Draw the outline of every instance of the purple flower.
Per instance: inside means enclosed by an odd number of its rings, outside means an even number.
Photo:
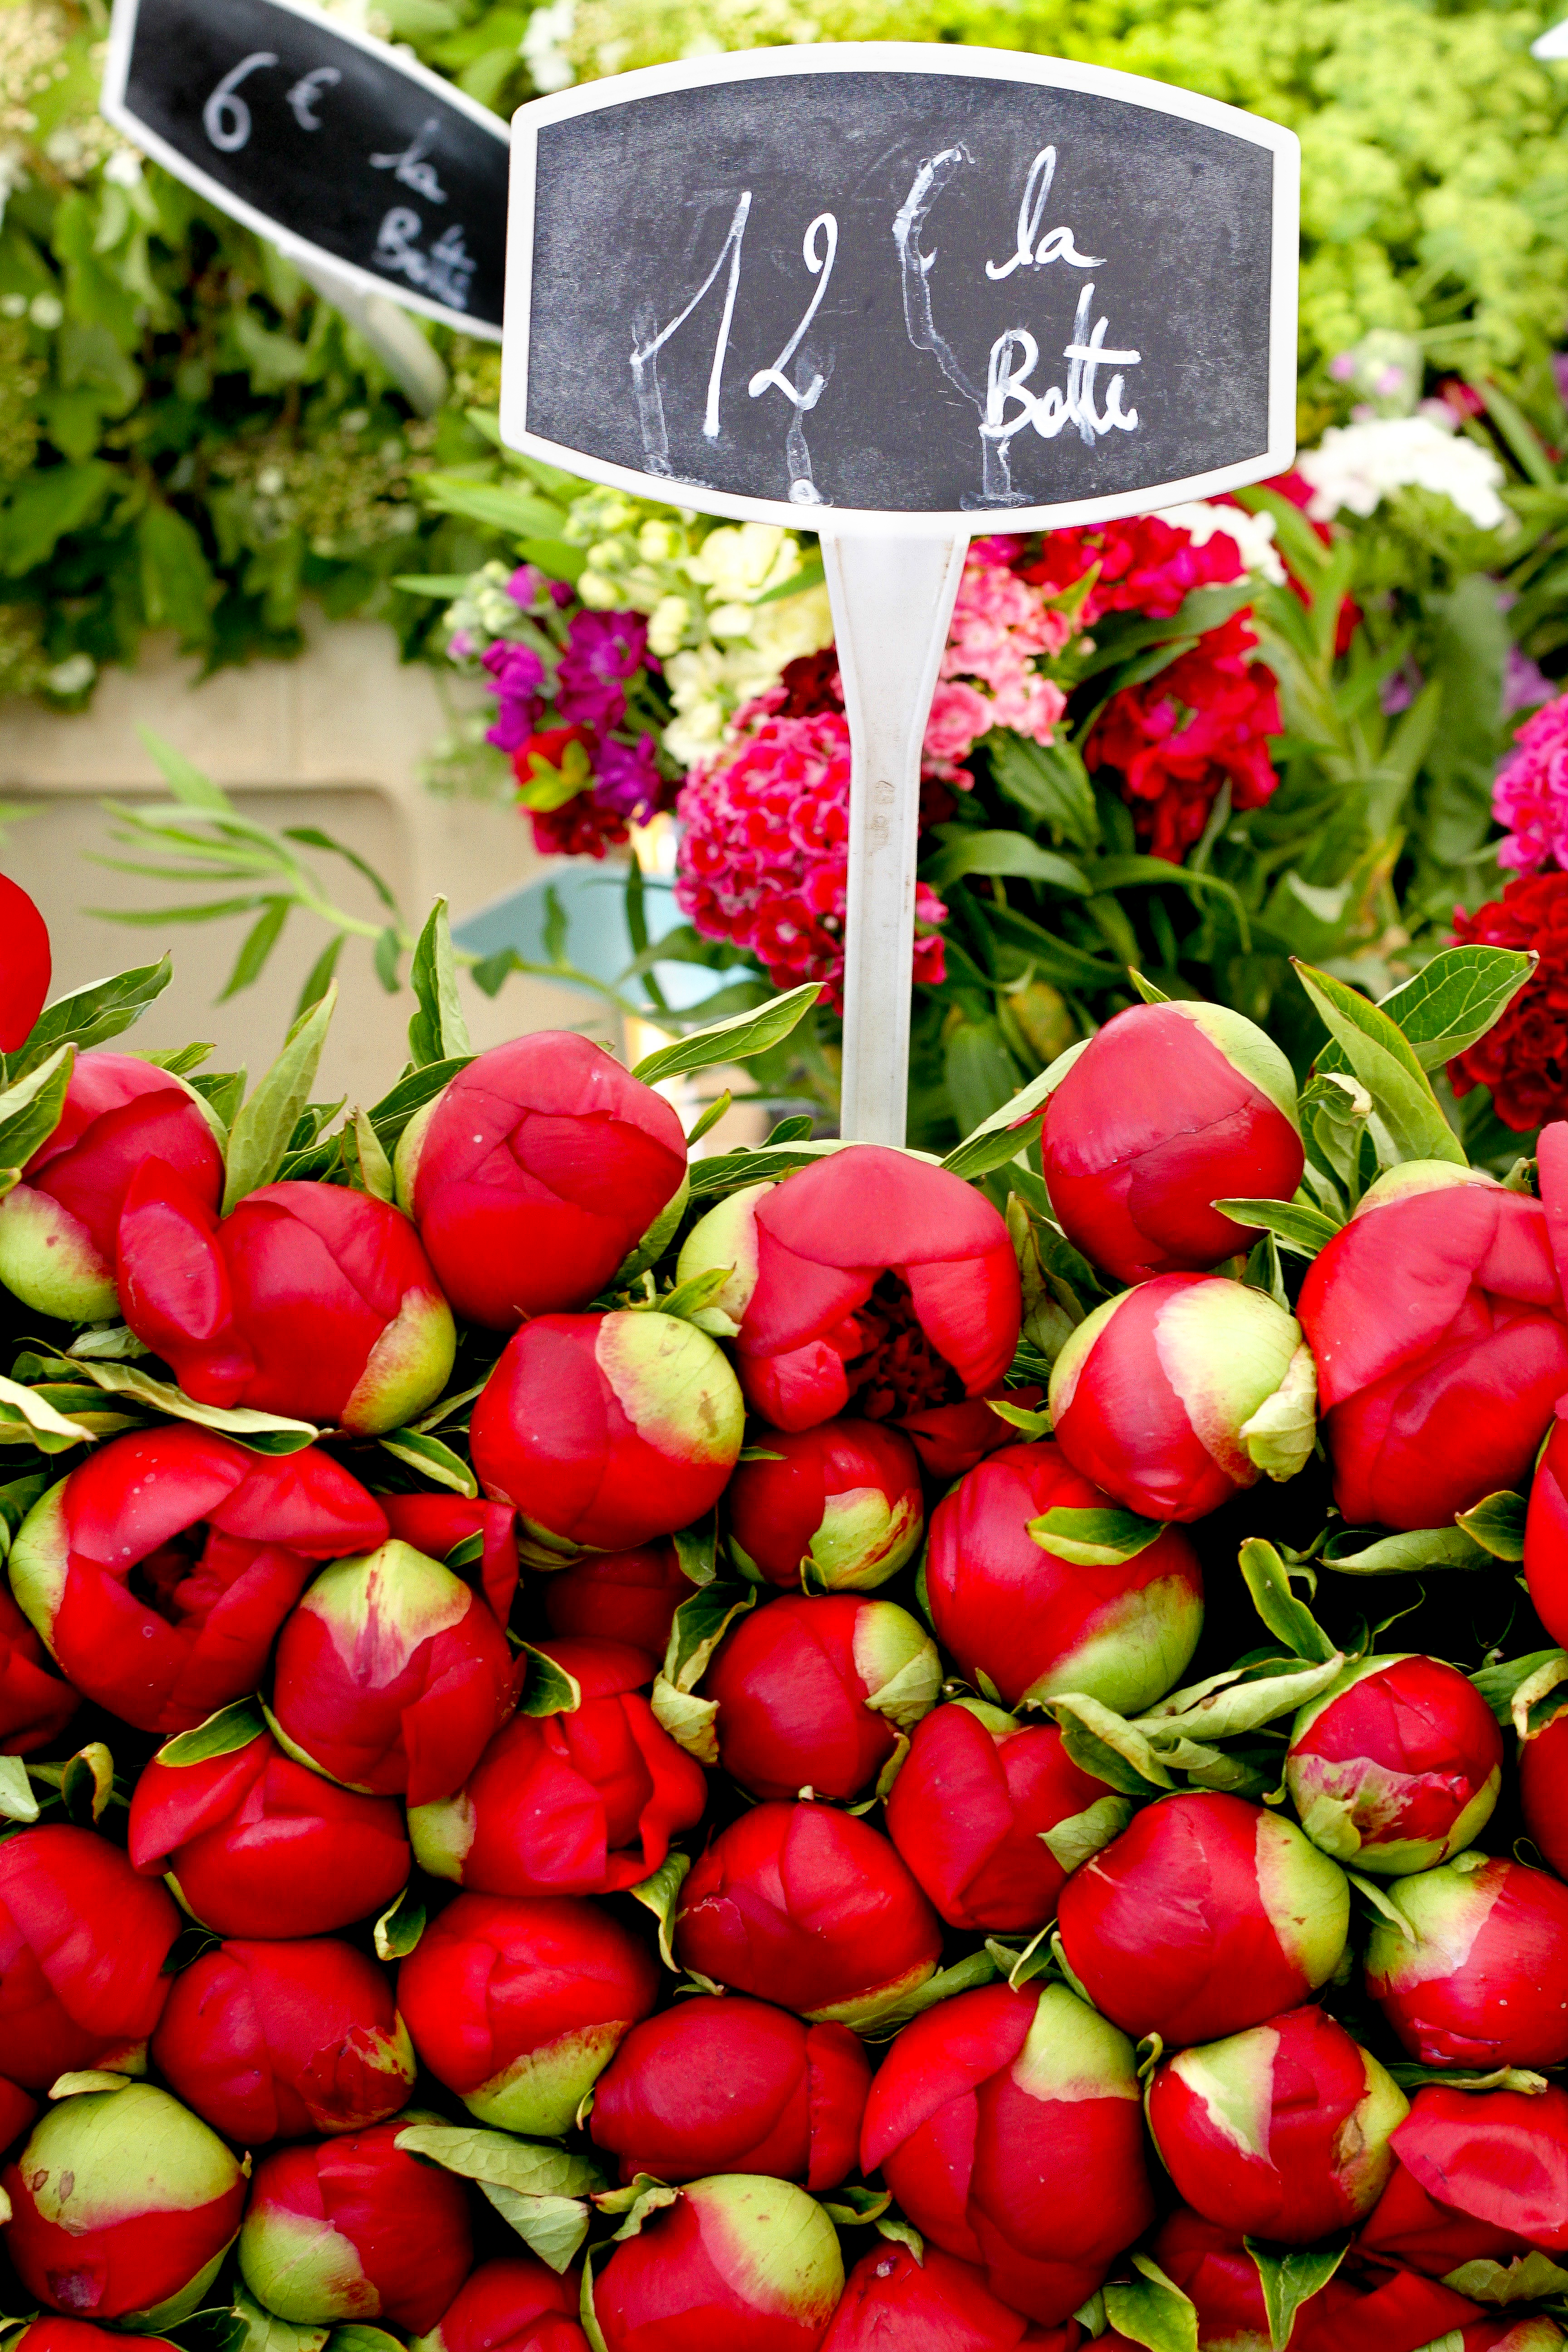
[[[480,656],[483,667],[489,672],[500,707],[495,723],[487,730],[486,740],[508,753],[517,749],[535,729],[539,713],[538,691],[544,678],[543,664],[533,649],[510,640],[495,639]]]
[[[611,738],[601,744],[596,751],[594,798],[597,803],[633,822],[643,822],[654,813],[663,790],[652,736],[645,733],[635,748]]]
[[[1554,690],[1552,683],[1534,662],[1521,653],[1517,646],[1510,646],[1503,688],[1502,711],[1505,718],[1533,708],[1551,699]]]
[[[1381,709],[1386,716],[1394,716],[1407,709],[1420,691],[1424,682],[1422,675],[1414,661],[1407,660],[1401,667],[1384,681],[1379,693]]]
[[[524,564],[516,570],[506,583],[506,593],[523,610],[529,609],[539,594],[542,583],[540,574],[531,565]]]
[[[1552,367],[1556,386],[1560,398],[1568,404],[1568,352],[1560,352],[1552,353]]]
[[[619,723],[626,708],[622,681],[633,676],[641,666],[646,649],[647,624],[637,613],[604,613],[582,608],[574,615],[569,627],[568,644],[558,667],[557,706],[563,722],[585,724],[605,732]]]

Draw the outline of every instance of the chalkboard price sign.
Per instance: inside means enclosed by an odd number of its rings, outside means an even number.
[[[184,182],[303,262],[324,262],[341,278],[467,331],[498,341],[501,328],[508,176],[508,131],[493,115],[421,65],[293,0],[115,0],[101,107],[107,118]]]
[[[502,429],[510,444],[602,479],[741,518],[920,530],[990,513],[1032,528],[1148,509],[1268,476],[1293,455],[1298,143],[1287,130],[1187,92],[1062,60],[944,47],[868,44],[754,52],[630,74],[529,104],[515,116]]]

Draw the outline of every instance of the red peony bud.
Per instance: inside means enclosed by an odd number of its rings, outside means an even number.
[[[1129,1509],[1154,1519],[1189,1521],[1205,1516],[1255,1484],[1263,1472],[1277,1481],[1294,1475],[1310,1455],[1316,1433],[1313,1363],[1296,1320],[1262,1292],[1217,1276],[1168,1275],[1145,1282],[1097,1307],[1068,1338],[1054,1366],[1048,1393],[1056,1437],[1069,1464]]]
[[[672,1106],[586,1037],[544,1030],[482,1053],[405,1131],[397,1154],[399,1202],[414,1218],[438,1279],[459,1317],[509,1332],[527,1318],[584,1307],[606,1285],[683,1185],[687,1159],[684,1133]]]
[[[1053,1509],[1107,1510],[1110,1498],[1070,1466],[1058,1445],[1047,1442],[1007,1447],[969,1473],[932,1513],[926,1576],[930,1610],[939,1639],[973,1682],[984,1676],[1009,1706],[1037,1703],[1068,1692],[1082,1693],[1131,1717],[1174,1685],[1194,1650],[1203,1624],[1203,1579],[1189,1539],[1172,1528],[1131,1559],[1100,1565],[1070,1564],[1042,1549],[1028,1535],[1030,1522]]]
[[[162,1968],[181,1925],[165,1892],[139,1881],[121,1852],[90,1831],[68,1826],[29,1828],[0,1843],[0,2074],[30,2090],[46,2091],[60,2074],[95,2068],[136,2067],[162,2012],[171,1983]]]
[[[637,2233],[616,2245],[592,2282],[592,2307],[605,2352],[695,2352],[702,2345],[723,2346],[726,2352],[816,2352],[843,2291],[844,2273],[837,2236],[823,2210],[805,2191],[784,2181],[737,2174],[700,2179],[647,2215]]]
[[[1194,1792],[1176,1795],[1145,1808],[1121,1836],[1075,1872],[1061,1891],[1058,1920],[1068,1965],[1094,2004],[1135,2038],[1157,2032],[1168,2047],[1214,2041],[1294,2008],[1331,1977],[1344,1949],[1349,1922],[1349,1885],[1339,1867],[1315,1849],[1294,1824],[1228,1793]]]
[[[821,1598],[784,1597],[741,1619],[722,1642],[702,1683],[703,1696],[716,1705],[719,1760],[727,1775],[755,1798],[789,1800],[807,1787],[821,1797],[851,1798],[871,1784],[895,1751],[900,1733],[908,1733],[936,1702],[942,1673],[935,1644],[914,1618],[893,1603],[846,1594]]]
[[[415,2340],[410,2352],[589,2352],[588,2341],[578,2322],[580,2283],[575,2273],[559,2276],[536,2256],[522,2254],[492,2260],[474,2269],[434,2329]]]
[[[919,1461],[907,1437],[871,1420],[831,1421],[796,1433],[763,1428],[755,1433],[757,1448],[769,1458],[739,1464],[725,1497],[730,1549],[743,1574],[788,1590],[866,1591],[886,1581],[917,1552],[925,1524]]]
[[[1476,2323],[1489,2328],[1479,2305],[1437,2281],[1352,2256],[1299,2313],[1289,2352],[1428,2352],[1444,2340],[1462,2352],[1482,2352],[1497,2339],[1470,2333]]]
[[[9,2149],[30,2127],[39,2113],[38,2102],[15,2084],[0,2078],[0,2153]]]
[[[891,1845],[858,1818],[814,1803],[759,1805],[722,1831],[693,1867],[682,1888],[674,1943],[681,1965],[719,1984],[775,2002],[812,2020],[835,2020],[863,2030],[931,1977],[941,1955],[941,1931],[937,1918]]]
[[[804,2181],[813,2191],[836,2188],[854,2168],[870,2071],[862,2044],[845,2026],[830,2023],[806,2025],[791,2014],[742,1996],[700,1996],[634,2027],[595,2086],[590,2127],[595,2143],[619,2157],[621,2180],[630,2182],[640,2172],[668,2182],[683,2183],[716,2169]]]
[[[1299,1315],[1318,1361],[1320,1393],[1338,1505],[1348,1522],[1409,1529],[1443,1525],[1494,1491],[1523,1486],[1558,1398],[1568,1386],[1568,1326],[1543,1204],[1468,1171],[1426,1163],[1393,1171],[1370,1188],[1355,1214],[1313,1262],[1300,1293]]]
[[[520,1580],[515,1513],[508,1507],[456,1495],[420,1494],[379,1496],[391,1534],[430,1559],[441,1560],[483,1594],[499,1626],[506,1627]]]
[[[405,1884],[411,1860],[399,1808],[391,1801],[345,1791],[284,1755],[271,1738],[261,1732],[236,1749],[187,1763],[172,1762],[162,1750],[144,1769],[131,1800],[128,1843],[132,1864],[142,1874],[165,1874],[192,1916],[221,1936],[272,1939],[329,1933],[382,1910]]]
[[[55,1740],[71,1720],[82,1701],[77,1689],[50,1672],[47,1648],[8,1591],[0,1585],[0,1754],[27,1755]]]
[[[301,1942],[230,1942],[205,1953],[176,1977],[152,2045],[154,2063],[185,2104],[229,2139],[250,2147],[275,2138],[361,2130],[398,2112],[411,2095],[416,2069],[412,2045],[395,2008],[388,1978],[373,1960],[348,1944],[323,1940]]]
[[[619,1921],[593,1903],[567,1898],[532,1901],[464,1895],[437,1915],[399,1971],[398,2002],[421,2060],[483,2124],[550,2137],[570,2130],[581,2102],[631,2028],[652,2011],[660,1988],[658,1963]]]
[[[1531,1601],[1552,1641],[1562,1643],[1568,1634],[1568,1426],[1555,1416],[1531,1484],[1522,1563]]]
[[[118,1230],[118,1281],[125,1320],[139,1338],[170,1362],[185,1392],[205,1404],[249,1407],[338,1425],[353,1435],[373,1435],[408,1422],[440,1394],[452,1368],[456,1345],[453,1319],[409,1222],[390,1203],[347,1187],[290,1181],[260,1187],[222,1219],[165,1162],[144,1160],[130,1185]]]
[[[387,1522],[376,1499],[319,1447],[279,1457],[259,1454],[191,1424],[175,1423],[125,1434],[90,1456],[36,1504],[16,1536],[8,1568],[16,1597],[72,1683],[92,1700],[142,1730],[173,1732],[190,1727],[257,1687],[279,1628],[320,1560],[382,1542]]]
[[[981,1700],[963,1699],[939,1708],[917,1727],[910,1752],[886,1801],[887,1830],[900,1855],[948,1925],[977,1934],[1032,1932],[1050,1920],[1067,1874],[1082,1860],[1121,1832],[1131,1812],[1131,1801],[1070,1761],[1056,1724],[1026,1726]]]
[[[29,894],[7,876],[0,875],[0,1054],[16,1054],[26,1042],[45,1003],[51,974],[51,953],[47,929]]]
[[[132,1055],[95,1050],[76,1057],[59,1121],[26,1164],[22,1180],[0,1202],[0,1281],[35,1310],[74,1323],[119,1316],[115,1272],[117,1230],[127,1190],[142,1162],[154,1158],[169,1165],[209,1211],[216,1212],[226,1172],[214,1116],[187,1082]]]
[[[1074,1246],[1122,1283],[1182,1270],[1205,1270],[1251,1246],[1258,1233],[1218,1213],[1212,1202],[1227,1198],[1290,1200],[1305,1166],[1294,1078],[1288,1058],[1265,1033],[1235,1011],[1205,1003],[1136,1004],[1117,1015],[1084,1045],[1047,1104],[1040,1129],[1042,1167],[1056,1214]]]
[[[1320,2008],[1305,2006],[1215,2042],[1182,2051],[1158,2065],[1148,2087],[1148,2121],[1162,2158],[1180,2195],[1197,2211],[1267,2241],[1304,2245],[1361,2220],[1375,2204],[1394,2168],[1391,2135],[1408,2112],[1408,2101],[1384,2068]]]
[[[1526,1829],[1548,1864],[1559,1877],[1568,1876],[1568,1714],[1561,1714],[1521,1745],[1519,1759],[1520,1791]]]
[[[1195,2306],[1198,2352],[1268,2352],[1270,2331],[1260,2273],[1239,2229],[1219,2225],[1183,2207],[1168,2216],[1150,2243],[1150,2252],[1156,2264]]]
[[[1395,1923],[1379,1916],[1373,1925],[1366,1955],[1366,1984],[1406,2050],[1426,2065],[1550,2067],[1568,2057],[1568,1889],[1545,1873],[1510,1861],[1469,1853],[1443,1867],[1390,1884],[1388,1897],[1412,1933],[1410,1940]]]
[[[490,1742],[464,1786],[446,1801],[410,1806],[409,1827],[419,1864],[432,1874],[487,1894],[516,1895],[606,1894],[637,1885],[664,1864],[672,1837],[698,1822],[706,1806],[708,1787],[701,1768],[659,1725],[637,1685],[651,1678],[647,1654],[626,1644],[587,1638],[549,1643],[543,1650],[576,1681],[583,1699],[576,1708],[544,1717],[516,1715]]]
[[[583,1559],[549,1576],[542,1590],[546,1621],[552,1635],[602,1638],[638,1647],[658,1665],[664,1658],[676,1609],[697,1590],[682,1570],[674,1543],[661,1542],[645,1548]]]
[[[41,2315],[24,2326],[21,2334],[13,2339],[13,2352],[114,2352],[124,2339],[88,2321],[73,2320],[51,2314]],[[181,2352],[181,2348],[170,2339],[155,2336],[139,2336],[138,2352]]]
[[[340,1560],[319,1575],[285,1623],[278,1648],[272,1716],[274,1731],[289,1753],[342,1784],[366,1795],[405,1794],[411,1809],[448,1798],[458,1789],[515,1705],[512,1654],[487,1603],[458,1577],[403,1542],[391,1540],[368,1556]]]
[[[1533,2096],[1505,2089],[1476,2094],[1430,2084],[1416,2091],[1409,2116],[1393,2135],[1398,2165],[1388,2189],[1360,2235],[1362,2246],[1435,2275],[1445,2275],[1474,2259],[1508,2263],[1532,2246],[1558,2258],[1568,2252],[1568,2093],[1554,2085]]]
[[[1312,1843],[1342,1863],[1382,1875],[1402,1875],[1446,1862],[1477,1838],[1492,1813],[1501,1783],[1502,1739],[1496,1719],[1472,1683],[1454,1667],[1430,1656],[1365,1657],[1346,1667],[1334,1685],[1302,1709],[1293,1726],[1285,1777],[1291,1800]]]
[[[411,2118],[405,2116],[351,2136],[275,2151],[258,2165],[239,2242],[239,2269],[253,2297],[279,2317],[309,2326],[381,2318],[412,2331],[430,2330],[447,2310],[473,2263],[468,2193],[463,2180],[396,2147],[396,2137]]]
[[[40,2119],[18,2158],[0,2176],[12,2207],[5,2248],[26,2292],[58,2311],[153,2330],[183,2322],[200,2305],[239,2228],[247,2188],[238,2161],[215,2133],[163,2091],[142,2082],[61,2100]]]
[[[822,2352],[1070,2352],[1079,2340],[1077,2328],[1039,2328],[991,2294],[980,2271],[930,2244],[917,2256],[907,2244],[885,2240],[866,2254],[849,2273],[842,2301],[822,2345]],[[1100,2346],[1113,2345],[1114,2337],[1101,2336]]]
[[[1112,2260],[1149,2225],[1154,2212],[1143,2160],[1142,2114],[1133,2052],[1127,2039],[1062,1985],[1050,1984],[1015,1990],[1000,1984],[956,1996],[919,2017],[897,2036],[873,2083],[860,2141],[863,2171],[880,2170],[900,2208],[924,2237],[984,2271],[991,2293],[1038,2321],[1063,2321],[1098,2289]]]
[[[618,1311],[595,1315],[546,1315],[524,1326],[508,1344],[474,1408],[469,1432],[474,1468],[487,1495],[513,1506],[546,1552],[626,1549],[688,1526],[712,1507],[734,1467],[743,1434],[743,1408],[733,1373],[715,1342],[686,1319],[658,1312]]]

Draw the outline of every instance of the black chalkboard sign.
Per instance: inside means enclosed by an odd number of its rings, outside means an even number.
[[[294,0],[115,0],[101,107],[108,119],[173,173],[290,254],[324,261],[362,287],[472,333],[498,340],[501,327],[508,175],[508,130],[493,115],[418,63]]]
[[[1299,142],[1283,128],[1165,85],[1047,58],[915,44],[848,44],[756,52],[639,71],[529,104],[515,115],[501,426],[510,445],[610,483],[735,516],[855,528],[858,517],[909,530],[993,513],[1041,528],[1170,505],[1281,471],[1293,457]]]

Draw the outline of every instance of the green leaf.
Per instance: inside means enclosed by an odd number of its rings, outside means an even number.
[[[666,1968],[673,1971],[676,1968],[672,1941],[680,1890],[692,1864],[689,1855],[672,1850],[662,1865],[647,1878],[626,1890],[631,1897],[650,1912],[658,1922],[659,1949]]]
[[[1248,2236],[1244,2242],[1258,2270],[1269,2326],[1273,2352],[1286,2352],[1300,2305],[1322,2289],[1334,2275],[1349,2249],[1344,2242],[1336,2246],[1310,2248],[1271,2248]]]
[[[1300,1657],[1321,1664],[1338,1654],[1334,1646],[1293,1590],[1282,1559],[1275,1546],[1260,1538],[1249,1538],[1240,1546],[1239,1563],[1242,1576],[1265,1626]]]
[[[188,1766],[239,1751],[266,1731],[267,1726],[258,1702],[247,1697],[221,1709],[193,1728],[175,1735],[158,1750],[158,1760],[162,1765]]]
[[[514,537],[562,538],[566,519],[561,509],[542,498],[516,487],[472,482],[454,474],[433,472],[419,478],[418,486],[422,500],[439,510],[453,514]]]
[[[526,1643],[521,1645],[520,1655],[526,1660],[526,1676],[522,1695],[518,1703],[518,1713],[534,1717],[575,1711],[583,1702],[580,1684],[543,1652]]]
[[[1568,2289],[1568,2272],[1536,2249],[1521,2256],[1515,2255],[1507,2264],[1485,2257],[1474,2260],[1444,2275],[1444,2284],[1474,2302],[1503,2308],[1516,2303],[1562,2297]]]
[[[485,2198],[540,2259],[560,2276],[567,2271],[586,2239],[591,2222],[591,2210],[585,2201],[563,2196],[522,2195],[498,2182],[483,2181],[479,2184]]]
[[[408,1028],[410,1055],[416,1066],[422,1067],[457,1057],[472,1057],[471,1043],[458,995],[456,961],[453,955],[447,900],[437,897],[415,947],[409,982],[418,1003]]]
[[[756,1605],[755,1588],[710,1580],[678,1607],[673,1617],[662,1670],[666,1680],[679,1692],[695,1691],[715,1650],[731,1623]]]
[[[256,1453],[291,1454],[316,1441],[320,1433],[315,1425],[249,1408],[223,1408],[198,1403],[174,1386],[157,1380],[131,1364],[96,1360],[72,1359],[72,1368],[103,1390],[147,1406],[157,1412],[231,1436]]]
[[[1297,961],[1293,968],[1351,1070],[1367,1091],[1389,1137],[1397,1160],[1436,1160],[1466,1166],[1464,1149],[1443,1116],[1415,1051],[1389,1015],[1340,980]]]
[[[717,1574],[717,1538],[716,1515],[710,1512],[707,1517],[689,1528],[677,1531],[673,1538],[681,1572],[693,1586],[701,1587],[710,1584]]]
[[[168,985],[173,974],[172,959],[166,953],[155,964],[134,968],[59,999],[46,1008],[22,1048],[5,1060],[12,1081],[38,1066],[60,1045],[71,1042],[82,1052],[103,1044],[129,1028]]]
[[[890,2192],[885,2189],[878,2190],[860,2184],[847,2183],[829,2191],[817,2192],[817,2200],[824,2213],[837,2227],[847,2228],[869,2226],[880,2221],[892,2203]]]
[[[394,1457],[437,1484],[471,1499],[479,1497],[479,1486],[472,1469],[458,1454],[435,1436],[405,1427],[381,1436],[377,1443]]]
[[[58,465],[23,475],[0,514],[0,570],[13,577],[20,577],[46,562],[54,552],[61,538],[82,528],[99,514],[115,481],[115,469],[99,458],[81,463]]]
[[[970,1181],[1016,1159],[1032,1139],[1036,1118],[1089,1044],[1085,1039],[1064,1052],[1038,1076],[988,1118],[946,1155],[941,1165]]]
[[[1044,848],[1024,834],[1005,830],[984,830],[966,826],[951,836],[922,869],[921,879],[938,895],[953,883],[968,876],[1016,877],[1088,897],[1093,887],[1080,867],[1058,853]]]
[[[1492,1555],[1468,1536],[1462,1528],[1452,1526],[1408,1532],[1366,1541],[1368,1530],[1351,1528],[1338,1530],[1327,1539],[1320,1557],[1322,1565],[1340,1573],[1357,1575],[1399,1574],[1425,1569],[1471,1570],[1488,1567]]]
[[[370,2325],[362,2323],[348,2323],[333,2327],[329,2342],[329,2352],[405,2352],[402,2339]]]
[[[279,2318],[255,2302],[243,2286],[237,2282],[233,2306],[223,2333],[224,2352],[323,2352],[331,2331],[325,2326],[304,2326]]]
[[[384,1146],[395,1145],[416,1113],[432,1100],[475,1058],[470,1053],[425,1066],[404,1076],[370,1110],[369,1116]]]
[[[217,1001],[224,1002],[250,986],[259,977],[281,933],[293,902],[287,897],[279,897],[265,900],[262,913],[243,942],[228,979]]]
[[[382,929],[375,941],[373,959],[374,971],[384,991],[389,994],[397,992],[400,985],[399,964],[402,952],[402,942],[396,927],[389,924]]]
[[[230,797],[184,754],[146,726],[137,728],[139,738],[155,762],[174,798],[183,804],[216,815],[234,816],[237,813]]]
[[[1081,849],[1091,850],[1100,845],[1100,828],[1092,789],[1079,752],[1063,738],[1049,746],[1040,746],[1008,730],[998,728],[985,740],[992,773],[999,789],[1038,823],[1054,827]]]
[[[1561,1679],[1568,1679],[1568,1654],[1560,1649],[1548,1649],[1487,1664],[1468,1676],[1500,1724],[1507,1727],[1513,1719],[1513,1701],[1518,1694],[1549,1675],[1552,1678],[1546,1687],[1556,1687]],[[1527,1692],[1527,1702],[1534,1695]]]
[[[1148,2348],[1148,2352],[1197,2352],[1197,2311],[1191,2300],[1145,2255],[1134,2252],[1131,2262],[1140,2276],[1131,2284],[1108,2283],[1103,2290],[1106,2315],[1110,2325],[1131,2342]]]
[[[1064,1747],[1071,1759],[1123,1794],[1146,1797],[1152,1788],[1173,1789],[1178,1785],[1146,1738],[1121,1716],[1086,1694],[1065,1694],[1046,1703],[1062,1730]]]
[[[1430,1072],[1468,1049],[1493,1027],[1535,970],[1539,958],[1533,953],[1481,945],[1465,945],[1440,950],[1424,968],[1381,1002],[1380,1010],[1392,1019],[1411,1045],[1422,1067]]]
[[[1512,1563],[1524,1559],[1524,1534],[1528,1506],[1526,1496],[1505,1490],[1489,1495],[1469,1510],[1458,1515],[1455,1525],[1494,1557]]]
[[[534,2142],[504,2132],[462,2125],[427,2123],[409,2125],[397,2134],[395,2145],[406,2153],[419,2156],[460,2177],[508,2188],[520,2195],[588,2195],[604,2186],[595,2164],[553,2144]]]
[[[635,1067],[631,1075],[647,1084],[763,1053],[790,1035],[821,995],[819,983],[810,982],[772,999],[762,1006],[742,1012],[647,1055]]]
[[[308,1101],[336,1001],[335,981],[321,999],[300,1016],[290,1030],[279,1055],[260,1080],[231,1125],[223,1212],[226,1215],[245,1196],[273,1181],[289,1148],[294,1129]]]
[[[1157,1004],[1171,1002],[1169,996],[1152,983],[1140,971],[1133,967],[1129,967],[1128,975],[1130,982],[1140,997],[1145,1003]]]
[[[1063,1872],[1069,1874],[1120,1835],[1131,1818],[1132,1805],[1127,1795],[1107,1795],[1095,1800],[1085,1811],[1062,1820],[1038,1834]]]
[[[0,1169],[21,1169],[53,1132],[59,1120],[75,1059],[75,1046],[66,1043],[0,1094]]]
[[[29,1779],[26,1768],[21,1758],[11,1755],[0,1755],[0,1819],[31,1823],[39,1818],[39,1806]]]
[[[936,1973],[919,1987],[879,2011],[874,2020],[857,2029],[866,2038],[879,2042],[888,2039],[911,2020],[955,1995],[994,1981],[999,1972],[990,1953],[981,1950]]]
[[[1284,1202],[1255,1198],[1216,1200],[1212,1205],[1220,1213],[1245,1226],[1262,1228],[1294,1254],[1311,1260],[1341,1229],[1331,1218],[1318,1209],[1299,1202]]]
[[[324,996],[335,972],[336,966],[346,940],[346,934],[339,932],[328,941],[307,975],[295,1007],[294,1017],[297,1021]]]
[[[1328,1689],[1342,1670],[1346,1660],[1335,1650],[1325,1659],[1296,1669],[1264,1671],[1249,1676],[1245,1670],[1231,1669],[1187,1689],[1173,1692],[1133,1721],[1130,1727],[1148,1739],[1157,1754],[1196,1738],[1207,1742],[1237,1737],[1294,1712]]]
[[[366,1192],[386,1202],[395,1200],[395,1187],[393,1166],[368,1115],[356,1106],[346,1126],[344,1136],[345,1155],[357,1168],[359,1178]]]
[[[1165,1525],[1119,1508],[1089,1509],[1055,1507],[1027,1523],[1026,1532],[1041,1549],[1071,1564],[1085,1566],[1114,1566],[1134,1558],[1168,1532]]]
[[[387,1963],[405,1957],[418,1946],[427,1919],[425,1903],[406,1885],[376,1920],[374,1931],[374,1945],[379,1958]]]
[[[206,559],[201,538],[192,523],[161,499],[153,498],[145,507],[136,527],[139,582],[143,610],[149,627],[174,629],[186,647],[206,644],[213,635],[212,611],[222,593]]]

